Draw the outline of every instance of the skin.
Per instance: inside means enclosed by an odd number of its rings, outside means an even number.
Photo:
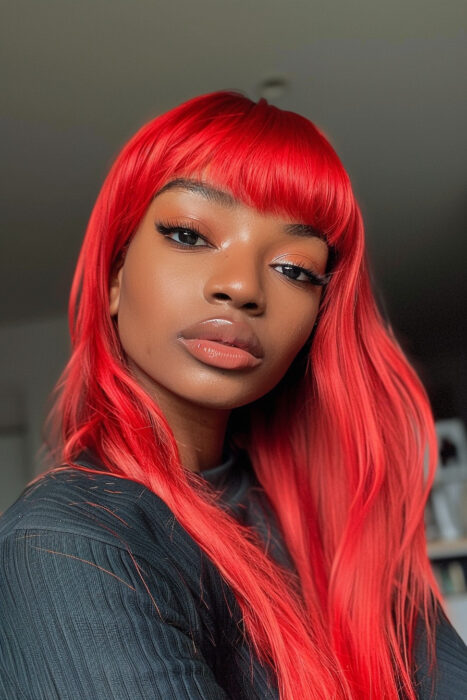
[[[214,198],[180,185],[155,195],[131,241],[122,264],[113,274],[110,289],[110,314],[117,317],[119,336],[131,370],[138,381],[160,406],[174,434],[183,467],[197,472],[220,465],[227,423],[232,409],[245,405],[265,395],[280,381],[313,330],[323,288],[308,282],[294,281],[281,265],[305,265],[320,275],[325,273],[328,255],[327,243],[317,237],[290,236],[284,226],[298,222],[273,214],[264,214],[229,196]],[[264,351],[263,361],[258,367],[236,370],[212,367],[191,356],[176,338],[178,334],[193,323],[226,315],[249,324],[261,341]],[[167,226],[196,227],[207,241],[189,234],[173,233],[166,238],[155,229],[158,221]],[[304,281],[306,276],[295,269],[295,276]]]

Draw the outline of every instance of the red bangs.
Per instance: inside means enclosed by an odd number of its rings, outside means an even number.
[[[354,213],[355,204],[349,179],[337,155],[326,139],[312,123],[298,114],[278,109],[261,99],[257,104],[237,93],[222,92],[196,98],[182,105],[160,119],[153,120],[154,139],[163,144],[163,155],[157,147],[159,163],[153,163],[165,182],[172,177],[191,176],[229,191],[238,199],[262,211],[286,215],[321,231],[333,246],[346,231]]]

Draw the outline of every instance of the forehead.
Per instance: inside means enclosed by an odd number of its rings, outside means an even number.
[[[210,202],[229,208],[233,208],[241,206],[245,206],[245,203],[234,197],[233,194],[210,183],[203,180],[199,180],[188,178],[175,178],[167,183],[157,191],[153,198],[153,201],[165,192],[174,191],[190,192],[195,194]],[[292,236],[311,239],[321,239],[326,245],[326,240],[324,234],[313,226],[303,223],[284,223],[284,232]]]

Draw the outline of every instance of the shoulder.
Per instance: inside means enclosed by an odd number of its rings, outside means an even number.
[[[29,682],[22,676],[16,679],[17,667],[27,669],[41,653],[39,668],[30,673],[41,688],[63,688],[92,685],[92,692],[82,695],[77,691],[73,697],[106,697],[107,669],[112,667],[112,697],[166,697],[165,692],[176,697],[197,697],[198,685],[209,687],[205,697],[223,697],[203,659],[215,664],[216,650],[237,641],[239,612],[233,596],[218,572],[161,499],[141,484],[104,473],[90,474],[71,469],[48,474],[26,488],[21,496],[0,518],[0,607],[3,619],[0,629],[0,645],[7,653],[0,661],[0,696],[2,692],[2,677],[13,677],[21,688]],[[60,662],[51,669],[47,659],[56,658],[57,644],[60,649]],[[64,689],[57,697],[69,697]],[[167,688],[159,695],[156,689]]]
[[[78,580],[92,588],[102,582],[107,589],[110,584],[132,596],[136,591],[158,600],[161,595],[177,601],[188,617],[198,616],[199,601],[208,601],[212,614],[223,609],[223,597],[227,594],[220,573],[180,523],[162,499],[140,483],[106,473],[87,473],[73,468],[49,473],[26,488],[18,499],[0,518],[0,566],[6,575],[0,578],[0,599],[4,585],[9,588],[12,580],[30,580],[37,594],[52,595],[52,589],[59,595],[63,582]]]
[[[52,471],[26,487],[16,502],[5,511],[0,519],[0,548],[5,548],[7,540],[11,551],[11,543],[26,533],[46,533],[95,541],[124,550],[152,565],[160,566],[162,562],[176,562],[180,568],[192,570],[194,576],[201,565],[202,553],[199,547],[177,520],[172,512],[161,498],[140,483],[104,472],[95,474],[71,468],[59,471]]]
[[[131,538],[116,537],[117,544],[109,544],[106,537],[86,526],[78,528],[66,508],[60,511],[64,522],[60,528],[51,516],[57,516],[54,497],[45,490],[42,497],[52,506],[50,521],[30,519],[34,527],[12,529],[0,538],[0,608],[3,614],[0,629],[0,697],[36,697],[59,698],[92,697],[133,698],[196,697],[197,684],[207,688],[205,697],[223,697],[205,660],[210,659],[211,648],[204,630],[216,633],[215,624],[199,604],[199,597],[187,584],[188,572],[183,563],[178,565],[156,545],[149,561],[136,551]]]
[[[434,697],[438,700],[464,700],[467,696],[467,648],[463,641],[441,609],[436,627],[436,662],[434,668],[430,668],[429,657],[427,650],[425,629],[421,620],[418,621],[415,638],[415,680],[418,700],[428,700],[431,696],[432,687],[435,692]]]

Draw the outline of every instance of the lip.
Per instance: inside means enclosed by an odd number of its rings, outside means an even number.
[[[178,337],[189,340],[194,339],[209,340],[221,343],[227,346],[233,346],[246,351],[255,357],[261,359],[264,355],[264,350],[257,336],[248,324],[223,317],[216,317],[196,323],[181,331]]]

